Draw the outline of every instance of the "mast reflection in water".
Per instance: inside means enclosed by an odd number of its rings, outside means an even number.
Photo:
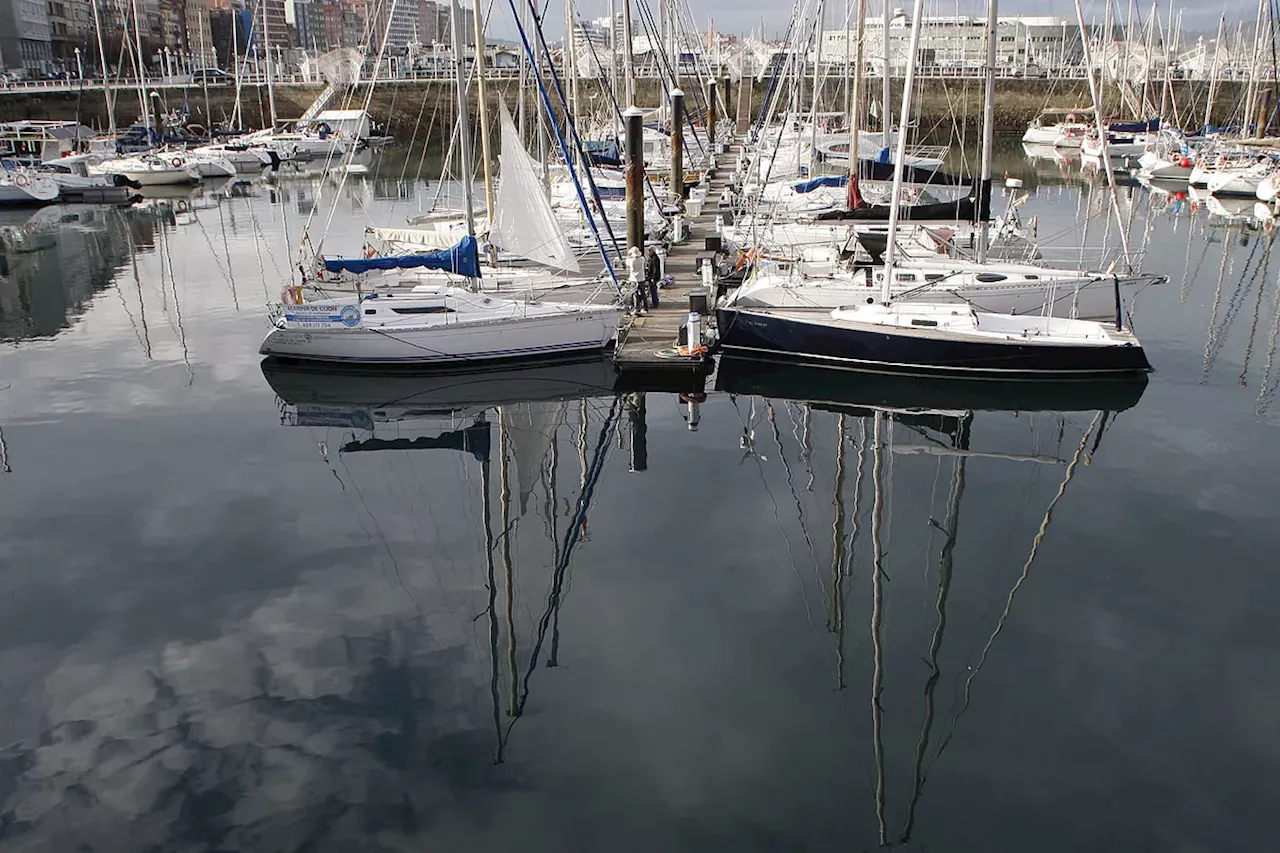
[[[824,592],[831,606],[830,628],[836,635],[837,689],[846,689],[846,646],[851,607],[860,603],[850,590],[859,575],[843,568],[861,562],[870,579],[869,608],[871,737],[875,770],[874,807],[880,845],[908,844],[916,827],[919,803],[930,771],[949,746],[972,700],[976,681],[1011,614],[1018,591],[1030,579],[1033,563],[1048,533],[1053,513],[1081,464],[1097,452],[1108,423],[1115,414],[1136,405],[1148,383],[1144,376],[1104,381],[1022,382],[956,379],[814,368],[785,363],[724,358],[719,367],[717,389],[728,393],[762,398],[772,425],[779,405],[801,407],[801,461],[813,454],[809,445],[814,411],[835,414],[836,431],[832,562]],[[1062,478],[1044,513],[1020,573],[1008,589],[1005,605],[977,657],[966,668],[962,686],[945,720],[936,720],[936,690],[944,675],[941,659],[968,466],[972,459],[1062,467]],[[936,547],[936,591],[931,602],[934,620],[925,651],[924,703],[900,822],[890,802],[889,777],[894,755],[885,748],[884,723],[886,590],[896,576],[887,543],[893,477],[903,459],[915,456],[937,458],[934,491],[945,460],[950,460],[945,505],[941,518],[928,514],[930,549]],[[1002,416],[1049,418],[1060,450],[1074,425],[1067,415],[1095,410],[1068,458],[1052,453],[1021,453],[1011,450],[980,450],[972,447],[976,422]],[[870,458],[870,542],[859,550],[860,511],[863,501],[863,471]],[[858,456],[851,519],[846,512],[846,458],[851,446]],[[778,455],[792,481],[786,455],[776,429]],[[856,421],[858,440],[851,438],[849,420]],[[909,612],[915,609],[909,600],[897,604]],[[795,498],[802,529],[805,519]],[[909,523],[898,512],[897,524]]]

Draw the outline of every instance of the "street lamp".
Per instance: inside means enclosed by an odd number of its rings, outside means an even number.
[[[84,79],[84,75],[80,48],[78,46],[74,48],[74,53],[76,61],[78,75],[78,79],[82,80]]]

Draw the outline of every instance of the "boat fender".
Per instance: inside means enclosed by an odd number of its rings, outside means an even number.
[[[26,187],[30,182],[28,177],[24,174],[15,175],[14,182],[18,187]]]
[[[1189,158],[1183,155],[1180,162],[1180,166],[1183,168],[1191,168],[1191,162]]]

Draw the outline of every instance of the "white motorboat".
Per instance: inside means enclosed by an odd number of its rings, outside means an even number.
[[[189,153],[193,158],[211,157],[225,159],[239,172],[256,171],[273,164],[272,155],[268,148],[260,145],[254,146],[232,143],[218,143],[189,149]]]
[[[1023,135],[1022,140],[1025,144],[1042,145],[1064,148],[1079,148],[1084,137],[1090,126],[1079,119],[1077,115],[1085,110],[1068,109],[1066,110],[1047,110],[1031,122]],[[1062,116],[1062,120],[1054,120],[1058,116]]]
[[[194,168],[201,178],[211,179],[235,177],[237,173],[237,168],[229,159],[222,155],[210,152],[199,153],[193,152],[188,152],[187,159],[189,165]]]
[[[58,183],[61,199],[94,202],[117,202],[127,200],[130,195],[130,182],[123,175],[91,174],[89,170],[91,155],[80,154],[67,156],[47,162],[38,167],[39,172]]]
[[[419,287],[402,296],[375,292],[360,297],[328,299],[297,305],[281,305],[272,318],[274,327],[260,346],[260,354],[308,361],[375,364],[451,365],[563,355],[574,352],[603,351],[614,343],[623,314],[621,305],[577,304],[501,298],[458,287],[426,286]]]
[[[197,183],[200,179],[200,172],[183,154],[172,153],[163,155],[151,155],[123,157],[105,161],[89,168],[91,173],[104,174],[120,174],[141,186],[171,185]]]
[[[18,205],[41,204],[57,201],[60,191],[58,183],[50,177],[22,167],[0,170],[0,205]]]
[[[1148,142],[1147,138],[1143,135],[1134,136],[1110,134],[1107,141],[1107,150],[1111,160],[1137,159],[1145,152]],[[1083,136],[1080,147],[1082,155],[1095,158],[1101,157],[1102,151],[1102,143],[1100,138],[1095,134]]]
[[[1206,187],[1212,195],[1224,195],[1248,197],[1256,197],[1262,181],[1268,177],[1275,167],[1270,161],[1266,160],[1242,167],[1228,168],[1217,170],[1206,176]]]
[[[1256,191],[1256,196],[1260,201],[1269,203],[1275,201],[1280,195],[1280,169],[1271,169],[1260,182]]]
[[[1138,160],[1140,176],[1155,180],[1189,180],[1194,166],[1192,158],[1187,154],[1179,152],[1160,152],[1150,148],[1142,154]]]

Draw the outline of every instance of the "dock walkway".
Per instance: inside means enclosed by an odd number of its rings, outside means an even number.
[[[719,198],[732,173],[732,165],[741,150],[741,143],[735,140],[727,154],[717,155],[718,167],[708,184],[708,194],[700,216],[686,218],[686,240],[670,247],[665,272],[672,277],[672,285],[660,291],[660,305],[650,308],[644,316],[634,317],[620,339],[614,354],[614,362],[620,372],[665,373],[702,376],[709,368],[709,356],[693,357],[676,354],[679,331],[689,315],[691,292],[703,285],[697,259],[705,250],[705,237],[715,235],[715,220],[719,210]],[[706,317],[703,324],[712,322],[714,318]]]

